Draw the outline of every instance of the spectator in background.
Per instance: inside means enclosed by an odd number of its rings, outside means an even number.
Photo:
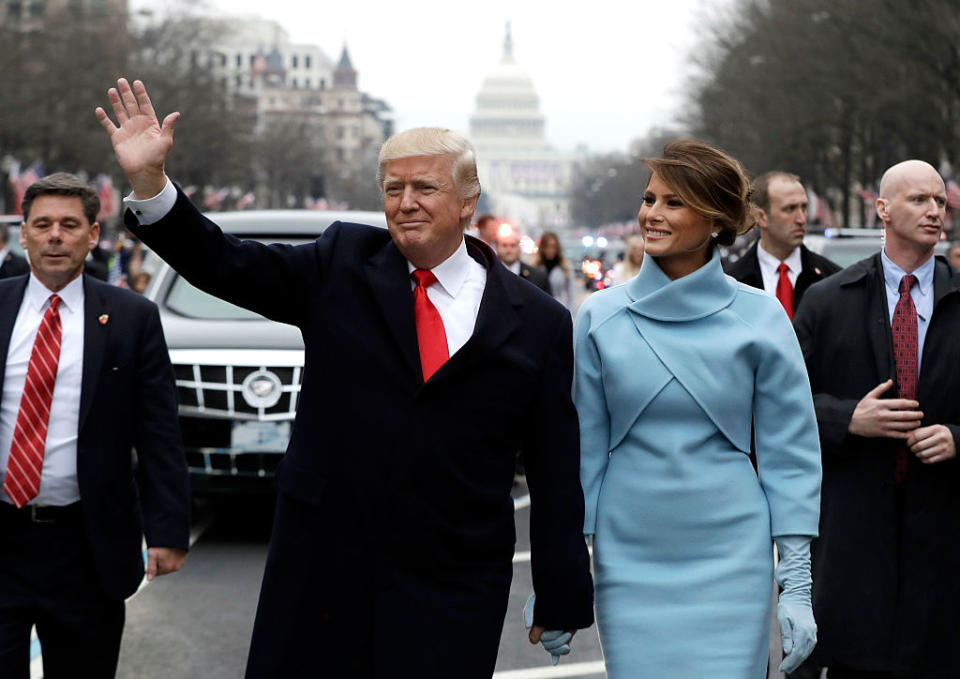
[[[808,202],[806,192],[797,175],[781,171],[770,171],[756,177],[752,183],[752,199],[756,207],[755,218],[761,237],[743,256],[727,267],[727,273],[741,282],[766,291],[780,300],[788,315],[792,319],[806,289],[812,284],[840,270],[838,265],[808,249],[803,243],[807,221]]]
[[[496,250],[497,230],[500,221],[491,214],[482,214],[475,220],[476,236]]]
[[[525,279],[545,292],[551,294],[550,286],[548,281],[546,272],[540,268],[530,266],[521,260],[520,239],[515,229],[510,224],[501,224],[499,228],[496,243],[497,254],[501,262],[507,269]]]
[[[612,285],[619,285],[629,280],[638,274],[640,270],[644,255],[644,243],[642,235],[635,234],[627,238],[625,245],[625,251],[623,260],[614,265]]]
[[[886,230],[883,250],[810,288],[794,322],[807,365],[816,408],[823,459],[823,499],[819,538],[813,544],[814,604],[820,640],[811,660],[828,669],[829,679],[941,679],[960,677],[960,579],[960,541],[960,470],[956,453],[960,432],[960,342],[960,285],[954,271],[934,253],[945,220],[946,188],[937,170],[924,161],[910,160],[891,167],[883,176],[875,209]]]
[[[132,278],[130,284],[130,289],[139,294],[143,294],[145,291],[148,284],[151,279],[151,274],[141,270],[136,273]]]
[[[9,229],[8,225],[4,223],[0,223],[0,278],[6,278],[28,273],[29,271],[29,264],[25,258],[10,251],[8,246],[9,238]]]
[[[950,243],[947,254],[947,258],[952,267],[960,272],[960,241],[954,241]]]
[[[556,233],[549,231],[544,231],[538,243],[538,249],[534,261],[534,265],[543,268],[547,273],[551,294],[573,313],[575,309],[574,276],[570,262],[564,257],[561,244]]]

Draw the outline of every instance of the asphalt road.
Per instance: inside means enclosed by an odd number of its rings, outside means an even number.
[[[195,510],[194,544],[184,570],[144,585],[127,603],[127,619],[121,650],[117,679],[165,679],[170,678],[241,679],[244,669],[266,554],[272,516],[272,500],[244,498],[206,503]],[[573,652],[554,668],[542,647],[529,644],[521,619],[521,610],[532,589],[529,556],[529,498],[524,485],[515,486],[517,541],[513,581],[494,679],[535,679],[554,677],[604,677],[602,656],[595,626],[579,632],[573,642]],[[779,663],[779,639],[774,628],[771,655]],[[33,679],[41,678],[39,657],[32,666]],[[784,677],[773,669],[768,676],[773,679]]]
[[[143,587],[127,604],[127,619],[121,651],[118,679],[146,679],[192,677],[208,679],[239,679],[243,674],[269,536],[271,507],[265,502],[240,501],[211,503],[197,511],[198,537],[182,572],[160,578]],[[573,641],[573,652],[554,669],[542,648],[528,643],[521,619],[521,609],[532,589],[529,561],[529,509],[525,486],[517,486],[517,551],[509,608],[503,631],[495,679],[537,679],[541,677],[603,677],[601,651],[595,628],[581,631]]]

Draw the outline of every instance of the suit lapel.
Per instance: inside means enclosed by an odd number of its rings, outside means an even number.
[[[759,259],[757,254],[757,250],[759,246],[759,239],[747,252],[744,256],[749,266],[749,272],[741,282],[761,290],[765,289],[762,274],[759,263]]]
[[[413,297],[407,261],[399,251],[394,243],[391,241],[367,261],[365,268],[367,278],[390,333],[402,357],[407,368],[413,375],[422,380],[422,372],[420,361],[413,306]]]
[[[26,288],[30,276],[24,276],[18,284],[2,286],[0,294],[0,308],[3,312],[0,316],[0,355],[5,369],[11,335]],[[6,369],[0,371],[0,392],[1,394]]]
[[[486,281],[473,334],[464,346],[458,351],[432,376],[430,381],[441,380],[454,374],[491,353],[505,341],[520,326],[520,318],[516,308],[522,305],[522,299],[514,287],[519,281],[517,277],[498,262],[488,248],[479,246],[472,237],[467,237],[467,248],[470,255],[484,265],[487,271]]]
[[[100,318],[104,316],[109,320],[110,308],[103,290],[103,285],[84,274],[83,278],[84,292],[84,342],[81,393],[78,426],[78,432],[82,430],[86,418],[89,412],[99,382],[97,378],[100,373],[111,325],[109,322],[101,322]]]
[[[794,309],[798,307],[804,292],[812,284],[822,279],[823,273],[815,265],[812,261],[808,250],[805,246],[801,245],[801,270],[798,276],[794,290]]]
[[[894,362],[890,324],[881,259],[879,253],[869,260],[870,264],[865,274],[865,289],[868,297],[869,329],[870,342],[874,357],[877,372],[881,382],[892,377],[895,381],[896,371]]]

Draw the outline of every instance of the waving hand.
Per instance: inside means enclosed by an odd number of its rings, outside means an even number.
[[[157,194],[165,187],[164,162],[173,144],[174,127],[180,115],[177,111],[167,115],[161,124],[158,119],[145,87],[141,81],[135,79],[132,89],[126,79],[122,78],[117,82],[117,88],[109,88],[108,94],[117,123],[113,122],[103,108],[97,107],[94,114],[109,136],[118,162],[129,180],[137,199],[147,199]]]

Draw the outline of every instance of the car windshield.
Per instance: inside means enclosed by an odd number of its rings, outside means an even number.
[[[263,320],[263,316],[234,305],[211,295],[200,290],[178,275],[171,286],[166,299],[166,307],[171,311],[186,317],[219,320]]]
[[[263,316],[225,301],[202,291],[177,274],[167,292],[164,305],[171,312],[190,318],[230,321],[265,320]],[[258,240],[272,243],[276,242],[295,245],[312,242],[308,239],[280,239],[265,237],[246,236],[245,238]],[[151,266],[145,263],[144,268],[151,271]]]

